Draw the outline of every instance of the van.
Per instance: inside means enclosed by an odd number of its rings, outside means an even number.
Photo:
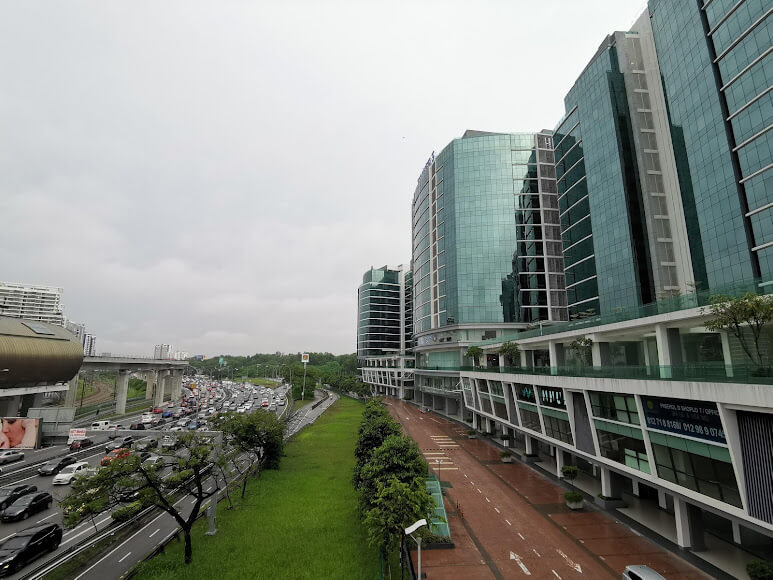
[[[97,421],[92,423],[91,426],[91,430],[107,430],[110,424],[110,422],[106,420],[104,421]]]
[[[654,570],[645,565],[629,565],[624,569],[622,576],[622,580],[666,580],[664,577]]]

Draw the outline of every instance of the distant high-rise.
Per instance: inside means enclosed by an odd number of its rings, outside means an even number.
[[[158,344],[154,346],[154,359],[168,359],[172,358],[172,346],[168,344]]]
[[[0,315],[39,321],[63,326],[64,319],[61,301],[62,288],[38,285],[4,282],[0,282]]]

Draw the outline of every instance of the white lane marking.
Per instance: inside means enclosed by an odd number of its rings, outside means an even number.
[[[511,560],[515,560],[525,575],[531,575],[531,573],[521,560],[520,556],[516,554],[511,551],[510,554],[510,558]]]
[[[561,576],[554,570],[552,570],[553,573],[558,580],[562,580]]]
[[[573,568],[580,573],[582,573],[582,569],[580,564],[573,561],[562,551],[558,549],[557,550],[558,554],[564,559],[569,566]]]
[[[101,520],[99,520],[94,524],[90,521],[84,523],[81,525],[87,529],[87,530],[93,528],[94,526],[98,527],[101,524],[111,519],[111,516],[107,516]],[[75,532],[79,529],[77,527],[64,533],[63,536],[66,536]],[[73,537],[79,537],[84,532],[82,532]],[[71,538],[62,543],[69,542]]]
[[[510,526],[511,526],[513,525],[509,522],[510,521],[506,519],[505,522]]]
[[[518,531],[518,536],[523,540],[525,540],[524,536],[519,532]]]
[[[126,559],[130,554],[131,556],[131,552],[128,552],[127,554],[122,557],[122,558],[118,560],[119,563]]]
[[[58,515],[59,515],[58,512],[56,512],[42,519],[37,521],[36,523],[40,523]]]
[[[468,478],[467,474],[463,474],[465,478]]]
[[[482,495],[482,491],[479,489],[477,489],[478,493],[481,493]]]
[[[532,549],[532,550],[538,557],[542,557],[541,556],[537,550],[536,549]]]
[[[160,531],[160,528],[157,529],[147,537],[152,538],[154,535]]]
[[[484,498],[486,499],[487,503],[490,503],[490,501],[488,497]]]
[[[496,508],[494,508],[497,513],[501,513],[499,509],[495,507]]]
[[[2,542],[10,538],[16,534],[10,534],[10,535],[4,538],[0,539],[0,542]]]

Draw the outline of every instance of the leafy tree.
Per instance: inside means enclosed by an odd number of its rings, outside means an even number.
[[[505,357],[506,366],[515,366],[516,359],[520,362],[519,355],[520,357],[520,350],[516,343],[508,341],[501,345],[498,351],[499,354]],[[509,361],[509,365],[507,364]]]
[[[474,366],[478,366],[479,362],[479,357],[483,355],[483,351],[480,347],[476,346],[469,346],[466,352],[465,356],[473,359]]]
[[[369,543],[380,550],[385,561],[389,560],[388,555],[399,547],[400,552],[401,572],[403,569],[402,549],[405,540],[404,529],[419,519],[425,518],[429,519],[434,502],[426,487],[424,478],[418,476],[407,482],[401,482],[395,477],[390,477],[384,482],[379,482],[373,505],[365,514],[364,523],[367,529]]]
[[[176,452],[159,450],[159,455],[165,460],[162,466],[145,466],[136,454],[114,460],[93,475],[77,478],[73,483],[72,493],[60,503],[65,514],[65,525],[72,526],[98,512],[117,507],[125,502],[139,502],[139,507],[157,506],[171,515],[183,531],[185,543],[185,564],[192,563],[192,547],[191,530],[205,501],[219,492],[219,482],[216,477],[214,485],[205,490],[206,483],[213,463],[222,460],[215,451],[216,447],[211,438],[197,433],[183,433],[177,436],[182,449]],[[187,516],[184,510],[191,504],[175,505],[175,497],[179,494],[192,496],[194,501]]]
[[[759,366],[765,366],[766,355],[762,351],[760,341],[764,327],[773,319],[773,297],[769,295],[759,295],[751,292],[739,297],[730,297],[721,295],[711,296],[709,310],[713,318],[703,324],[706,329],[713,332],[720,331],[730,331],[738,340],[745,353],[753,363]],[[751,333],[751,341],[748,334],[745,329]]]
[[[242,478],[241,499],[245,496],[248,475],[253,474],[259,477],[262,469],[278,469],[283,449],[285,425],[279,421],[274,413],[255,412],[247,414],[226,413],[219,415],[212,420],[214,429],[223,432],[224,442],[224,456],[228,463]],[[224,465],[221,465],[221,472],[226,475]]]
[[[427,476],[428,467],[416,443],[408,437],[400,435],[393,435],[386,438],[381,446],[374,450],[369,461],[361,468],[360,495],[360,505],[363,515],[372,508],[377,497],[379,483],[386,484],[390,478],[395,478],[399,481],[405,483],[412,482],[415,478]]]
[[[362,474],[362,469],[370,460],[375,450],[381,446],[388,437],[401,434],[401,427],[387,412],[386,415],[379,415],[375,414],[367,420],[363,421],[360,427],[358,441],[355,450],[355,457],[356,461],[354,470],[353,481],[355,488],[359,488],[361,484]]]
[[[591,348],[593,343],[592,339],[585,337],[580,337],[569,343],[569,347],[573,349],[582,363],[586,366],[591,366],[592,362],[592,352]]]

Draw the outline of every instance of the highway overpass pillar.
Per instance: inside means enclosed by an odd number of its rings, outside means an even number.
[[[165,389],[168,381],[169,374],[169,370],[160,370],[157,375],[156,388],[154,396],[154,406],[159,407],[163,404],[164,396]]]
[[[179,400],[182,394],[183,370],[175,370],[174,373],[174,380],[172,392],[172,399]]]
[[[79,372],[68,382],[68,390],[65,397],[65,407],[74,407],[76,399],[79,380]]]
[[[156,381],[156,371],[146,371],[145,374],[146,388],[145,399],[148,400],[152,398],[154,385]]]
[[[119,370],[116,386],[116,414],[123,414],[126,412],[126,408],[128,389],[128,384],[130,371],[124,370]]]

